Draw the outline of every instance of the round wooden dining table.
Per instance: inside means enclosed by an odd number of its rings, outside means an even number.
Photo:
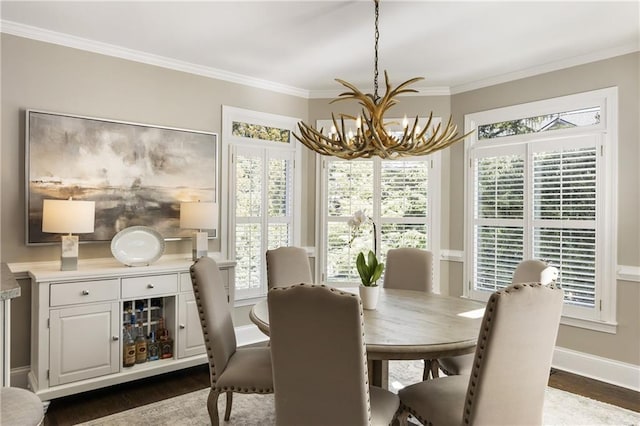
[[[370,367],[371,382],[375,385],[387,387],[388,373],[388,360],[407,360],[416,359],[433,360],[443,357],[460,355],[473,352],[475,349],[485,304],[462,298],[417,291],[380,288],[379,300],[375,310],[364,310],[365,340]],[[263,300],[252,307],[249,317],[265,334],[269,335],[269,321],[267,300]],[[341,290],[357,293],[358,288],[341,288]]]

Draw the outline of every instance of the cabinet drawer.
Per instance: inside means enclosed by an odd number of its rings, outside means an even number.
[[[168,274],[166,275],[157,275],[138,277],[122,278],[122,298],[126,299],[131,298],[143,298],[152,297],[168,293],[175,293],[178,289],[178,274]]]
[[[86,281],[78,282],[58,283],[50,285],[50,306],[56,306],[114,300],[119,298],[118,279],[111,279],[109,280]]]

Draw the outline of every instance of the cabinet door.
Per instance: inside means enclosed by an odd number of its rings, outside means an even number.
[[[53,386],[119,372],[120,363],[119,320],[119,303],[109,303],[52,310],[50,312],[50,365],[49,384]]]
[[[202,354],[206,352],[203,335],[200,322],[197,305],[193,293],[184,293],[179,295],[178,324],[178,348],[177,350],[178,358],[182,358]]]

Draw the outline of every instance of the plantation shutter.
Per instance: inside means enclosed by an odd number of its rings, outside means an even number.
[[[274,249],[283,246],[290,246],[292,242],[293,202],[293,157],[291,153],[287,152],[281,153],[270,153],[268,160],[268,209],[267,213],[268,217],[268,249]]]
[[[404,247],[428,248],[428,222],[430,218],[428,207],[429,187],[429,161],[423,158],[407,160],[366,160],[348,161],[337,159],[324,159],[325,177],[326,244],[326,266],[325,281],[330,283],[347,282],[359,282],[359,278],[355,265],[355,260],[358,253],[374,250],[374,226],[369,222],[361,226],[360,230],[350,246],[349,242],[353,236],[347,222],[357,210],[361,210],[376,223],[378,259],[383,262],[387,251],[391,248]]]
[[[565,303],[581,308],[594,308],[598,297],[596,293],[597,262],[596,214],[598,177],[597,136],[581,136],[534,141],[526,145],[497,148],[477,148],[473,154],[474,202],[473,292],[493,292],[510,284],[515,267],[522,259],[533,258],[542,259],[560,270],[558,281],[565,291]]]
[[[565,292],[565,302],[571,305],[593,308],[596,302],[596,262],[597,250],[596,241],[597,165],[598,160],[596,138],[592,136],[583,136],[532,145],[533,191],[534,195],[533,216],[533,245],[534,257],[544,259],[560,269],[559,281]]]
[[[351,234],[347,221],[356,211],[361,210],[370,215],[372,214],[373,200],[373,160],[344,161],[331,159],[325,160],[326,174],[326,209],[327,213],[326,224],[326,274],[325,279],[327,283],[345,281],[359,282],[359,277],[355,265],[355,259],[359,251],[373,250],[373,235],[371,231],[363,226],[363,233],[349,245]]]
[[[235,225],[236,268],[235,272],[236,278],[236,295],[248,297],[250,295],[259,293],[262,285],[261,275],[262,265],[262,230],[263,190],[263,159],[259,151],[241,150],[239,149],[235,156],[235,178],[236,182],[235,207]]]
[[[292,245],[293,237],[293,152],[274,149],[241,148],[237,147],[234,161],[236,185],[235,210],[236,295],[240,298],[258,297],[266,294],[266,282],[264,261],[266,249]]]
[[[428,207],[429,171],[429,162],[424,160],[393,160],[381,162],[380,183],[380,196],[381,252],[383,262],[387,251],[392,248],[407,247],[426,248],[427,244],[429,212]]]
[[[473,158],[474,194],[474,227],[473,290],[493,292],[510,284],[516,265],[522,260],[524,252],[525,169],[525,150],[519,147],[475,150]]]

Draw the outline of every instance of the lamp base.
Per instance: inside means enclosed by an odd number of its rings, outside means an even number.
[[[196,260],[200,258],[200,257],[204,257],[208,255],[208,232],[195,232],[192,241],[192,260]]]
[[[70,271],[78,269],[78,250],[79,240],[78,236],[70,235],[63,235],[61,239],[62,239],[61,250],[61,271]]]

